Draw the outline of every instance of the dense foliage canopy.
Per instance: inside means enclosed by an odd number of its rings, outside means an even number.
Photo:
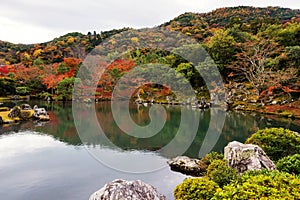
[[[78,32],[70,33],[45,43],[28,45],[16,44],[0,41],[0,77],[10,77],[16,84],[11,87],[27,87],[29,92],[34,95],[47,92],[53,95],[68,96],[59,94],[57,87],[63,79],[75,77],[79,67],[83,67],[81,63],[89,53],[96,54],[104,51],[96,46],[105,42],[105,51],[110,52],[108,58],[117,58],[118,54],[125,50],[129,52],[123,56],[117,67],[108,72],[99,85],[97,96],[103,98],[110,98],[115,82],[134,66],[141,64],[154,63],[166,64],[180,73],[191,83],[192,87],[204,96],[206,84],[196,69],[204,69],[216,63],[221,73],[222,77],[229,86],[233,83],[249,82],[255,90],[253,99],[259,99],[263,102],[267,102],[270,95],[284,96],[287,101],[299,98],[299,65],[300,11],[276,7],[260,8],[240,6],[232,8],[221,8],[208,13],[185,13],[160,26],[162,33],[142,32],[137,36],[133,29],[127,28],[102,32],[90,32],[86,35]],[[204,58],[197,67],[176,55],[159,49],[135,49],[123,40],[120,34],[126,32],[129,41],[136,44],[141,44],[145,41],[151,41],[155,42],[164,41],[171,45],[183,42],[175,38],[166,38],[163,29],[172,32],[176,31],[196,39],[206,50],[213,60]],[[0,95],[7,95],[14,93],[12,89],[7,89]],[[97,77],[89,77],[92,79]]]

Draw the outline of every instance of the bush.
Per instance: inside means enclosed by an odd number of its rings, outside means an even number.
[[[44,65],[44,61],[40,58],[38,58],[33,61],[33,66],[37,66],[41,68],[42,69],[43,69],[42,65]]]
[[[286,173],[275,171],[250,171],[242,175],[238,182],[227,185],[222,189],[218,189],[216,193],[212,199],[273,199],[300,199],[300,192],[299,187],[300,183],[300,179],[293,175]]]
[[[300,154],[296,154],[294,155],[285,157],[281,159],[277,162],[276,166],[279,171],[285,172],[297,175],[300,174]]]
[[[43,93],[39,93],[38,96],[41,100],[42,99],[47,100],[48,97],[52,97],[52,94],[51,94],[47,92],[41,92]]]
[[[7,78],[1,78],[0,76],[0,96],[5,96],[10,95],[15,93],[16,88],[15,81],[13,79],[9,78],[5,77]]]
[[[60,63],[57,70],[59,74],[60,73],[64,73],[69,71],[69,69],[64,62],[62,63]]]
[[[175,188],[174,193],[175,199],[180,200],[192,200],[207,199],[211,199],[214,195],[218,188],[219,188],[217,184],[214,182],[205,177],[206,178],[192,178],[186,179],[180,184]]]
[[[17,87],[16,89],[16,93],[20,95],[25,95],[29,94],[30,91],[29,91],[28,87]]]
[[[287,156],[300,153],[300,137],[296,135],[296,133],[287,129],[279,128],[267,128],[263,130],[260,130],[255,133],[249,138],[246,141],[246,143],[251,144],[255,144],[261,147],[270,158],[275,161]]]
[[[212,152],[207,154],[202,158],[201,159],[202,161],[209,165],[212,161],[219,159],[223,159],[224,157],[224,155],[216,152]]]
[[[210,179],[211,180],[218,184],[221,187],[230,183],[231,181],[236,179],[238,175],[237,171],[235,169],[228,167],[227,161],[222,159],[223,160],[215,160],[208,166],[207,171],[207,175]]]
[[[224,157],[224,155],[216,152],[212,152],[208,154],[207,154],[202,158],[201,159],[199,162],[199,167],[204,171],[203,175],[207,174],[206,173],[206,171],[208,167],[211,163],[212,162],[215,160],[223,159]]]

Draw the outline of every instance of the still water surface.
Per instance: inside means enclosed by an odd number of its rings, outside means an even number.
[[[114,120],[109,102],[96,103],[96,114],[100,124],[106,136],[115,146],[107,145],[103,140],[103,135],[97,135],[88,141],[84,141],[85,145],[77,134],[73,120],[71,104],[36,102],[29,102],[33,105],[37,104],[41,107],[45,107],[49,112],[52,118],[51,122],[40,123],[31,121],[19,124],[0,126],[0,199],[10,200],[61,199],[88,199],[89,195],[100,188],[106,183],[118,178],[129,180],[139,179],[154,186],[169,199],[173,199],[173,190],[186,176],[170,171],[166,163],[169,155],[159,153],[158,150],[166,145],[176,134],[180,123],[181,107],[171,106],[166,106],[167,116],[167,121],[161,132],[151,138],[135,138],[122,132]],[[209,126],[210,120],[217,115],[225,115],[225,124],[217,141],[213,142],[213,151],[221,152],[228,142],[234,140],[244,142],[247,137],[260,128],[275,126],[289,128],[296,131],[300,130],[299,126],[296,121],[275,119],[271,117],[231,112],[225,112],[220,110],[194,111],[187,107],[190,112],[200,112],[200,123],[197,134],[192,143],[185,153],[186,156],[198,157],[200,148]],[[118,164],[123,165],[133,165],[136,161],[133,156],[146,156],[144,162],[154,165],[165,163],[164,167],[152,172],[138,174],[126,173],[118,171],[100,162],[90,154],[95,151],[99,151],[106,157],[114,158],[118,154],[126,155],[128,159]],[[130,105],[130,111],[133,121],[140,125],[146,125],[150,122],[149,113],[149,107]],[[83,111],[82,118],[87,114]]]

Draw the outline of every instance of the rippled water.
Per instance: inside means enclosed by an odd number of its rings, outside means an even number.
[[[42,102],[30,102],[47,108],[50,112],[52,120],[46,123],[28,122],[7,126],[0,126],[0,199],[10,200],[59,199],[88,199],[89,195],[100,188],[106,183],[118,178],[129,180],[139,179],[154,186],[169,199],[173,199],[173,190],[178,183],[182,182],[185,176],[175,172],[170,171],[166,163],[169,154],[160,153],[159,149],[163,147],[175,137],[180,121],[181,110],[175,106],[166,107],[167,113],[167,121],[163,129],[155,136],[148,138],[135,138],[126,134],[119,129],[113,118],[109,103],[100,103],[96,105],[97,118],[106,136],[113,145],[106,144],[103,134],[98,134],[85,140],[83,145],[74,125],[71,104],[46,104]],[[248,136],[259,128],[271,126],[277,126],[289,128],[293,130],[300,130],[297,121],[273,119],[269,117],[252,114],[233,113],[229,112],[225,113],[220,110],[210,110],[203,112],[191,110],[191,108],[183,108],[200,115],[200,125],[196,136],[184,155],[198,158],[200,149],[212,118],[224,114],[226,118],[223,130],[216,130],[217,124],[212,128],[221,133],[215,142],[212,136],[211,142],[213,146],[212,150],[222,152],[223,148],[229,141],[236,140],[243,142]],[[138,107],[131,104],[130,109],[132,119],[138,124],[145,125],[150,122],[149,113],[149,107]],[[142,163],[158,168],[156,171],[138,174],[120,172],[114,169],[121,165],[137,167]],[[113,163],[101,163],[95,154],[100,152],[102,157],[115,158]],[[82,113],[83,118],[88,113],[89,109],[84,109]]]

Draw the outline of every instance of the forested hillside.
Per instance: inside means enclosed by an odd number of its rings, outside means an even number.
[[[299,76],[300,54],[300,10],[294,10],[286,8],[272,7],[265,8],[247,7],[243,7],[221,8],[208,13],[185,13],[158,27],[172,32],[178,31],[199,41],[207,51],[217,65],[226,84],[228,104],[233,107],[248,108],[251,103],[262,106],[269,105],[284,105],[293,103],[299,100],[300,86]],[[70,33],[45,43],[28,45],[14,44],[7,42],[0,42],[0,83],[1,87],[0,96],[16,94],[29,94],[43,97],[51,94],[59,99],[63,97],[70,98],[70,90],[64,89],[74,84],[74,78],[82,61],[91,50],[113,35],[117,37],[122,31],[134,31],[129,28],[103,32],[99,31],[92,31],[87,34],[77,33]],[[152,62],[164,62],[185,76],[190,82],[195,90],[201,93],[205,85],[195,70],[195,66],[173,55],[160,51],[143,49],[138,52],[132,52],[130,56],[116,61],[104,77],[105,83],[100,82],[97,97],[102,98],[110,98],[113,87],[118,78],[137,64]],[[167,88],[156,88],[153,92],[160,98],[170,94]],[[113,49],[117,41],[111,38],[111,45],[105,48]],[[163,34],[157,34],[156,39],[161,40],[165,39]],[[144,38],[150,38],[154,35],[143,35]],[[131,38],[132,41],[139,42],[136,38]],[[144,90],[149,90],[148,85]]]

